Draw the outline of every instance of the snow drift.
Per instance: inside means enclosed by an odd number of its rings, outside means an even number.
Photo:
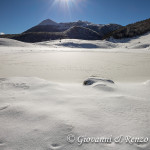
[[[93,149],[97,150],[101,149],[106,150],[114,150],[118,149],[125,150],[136,150],[140,149],[146,150],[150,149],[149,143],[135,143],[131,144],[127,143],[116,144],[112,142],[108,144],[103,143],[99,144],[94,144],[90,143],[79,146],[76,140],[73,144],[67,143],[67,135],[73,134],[76,137],[80,136],[95,137],[100,137],[111,136],[115,137],[119,136],[146,137],[150,138],[150,132],[149,128],[150,124],[150,92],[149,94],[150,87],[148,86],[149,82],[141,83],[114,83],[113,91],[103,90],[103,87],[99,88],[95,88],[91,86],[84,86],[80,84],[66,84],[54,83],[38,78],[16,77],[14,78],[1,78],[0,83],[0,150],[6,150],[10,149],[14,150],[18,149],[27,150],[31,150],[35,149],[40,150],[52,150],[59,149],[64,150],[77,149],[75,150],[84,149],[89,150]],[[105,82],[106,87],[111,83]],[[102,84],[97,82],[97,85]]]

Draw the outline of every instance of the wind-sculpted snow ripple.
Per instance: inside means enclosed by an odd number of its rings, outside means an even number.
[[[149,125],[150,127],[150,103],[149,99],[150,95],[149,90],[149,81],[142,83],[118,83],[108,79],[104,79],[96,77],[91,77],[85,81],[85,86],[78,84],[53,83],[49,81],[33,77],[13,77],[11,78],[1,78],[0,82],[2,86],[7,84],[12,85],[0,89],[0,149],[5,150],[11,149],[14,150],[32,150],[36,149],[40,150],[80,150],[84,149],[89,150],[97,150],[101,149],[106,150],[114,150],[118,149],[123,150],[146,150],[150,149],[150,145],[149,142],[145,143],[123,143],[117,144],[113,142],[109,144],[105,143],[86,143],[79,146],[77,142],[74,142],[74,138],[81,137],[112,137],[112,138],[121,136],[126,137],[138,137],[149,138],[150,132]],[[23,85],[29,85],[29,89],[21,88],[13,85]],[[72,134],[71,143],[67,142],[67,136]]]

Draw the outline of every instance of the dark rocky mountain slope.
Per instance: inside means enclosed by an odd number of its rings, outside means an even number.
[[[141,21],[131,24],[128,25],[117,30],[112,32],[105,36],[104,35],[104,39],[112,37],[116,39],[129,38],[130,38],[142,35],[148,32],[150,32],[150,19],[146,19],[146,20]]]

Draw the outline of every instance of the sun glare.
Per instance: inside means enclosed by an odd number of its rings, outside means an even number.
[[[76,0],[54,0],[54,2],[58,4],[58,3],[61,4],[66,4],[70,5],[76,2],[74,1]]]
[[[69,16],[70,20],[72,17],[73,11],[71,10],[73,10],[79,11],[80,7],[80,4],[81,0],[53,0],[52,4],[51,2],[50,5],[49,10],[52,8],[58,8],[59,10],[58,11],[64,14],[61,15]],[[82,1],[83,3],[83,0]]]
[[[57,5],[60,9],[61,10],[65,13],[65,12],[69,14],[68,15],[72,16],[71,15],[71,10],[74,6],[76,9],[78,1],[79,0],[54,0],[53,5],[52,3],[52,7]]]

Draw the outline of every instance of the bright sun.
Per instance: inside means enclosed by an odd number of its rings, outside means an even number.
[[[55,6],[59,7],[60,10],[62,10],[62,12],[67,13],[71,18],[72,8],[73,8],[77,9],[79,5],[80,0],[53,0],[53,4],[52,2],[51,7]]]

